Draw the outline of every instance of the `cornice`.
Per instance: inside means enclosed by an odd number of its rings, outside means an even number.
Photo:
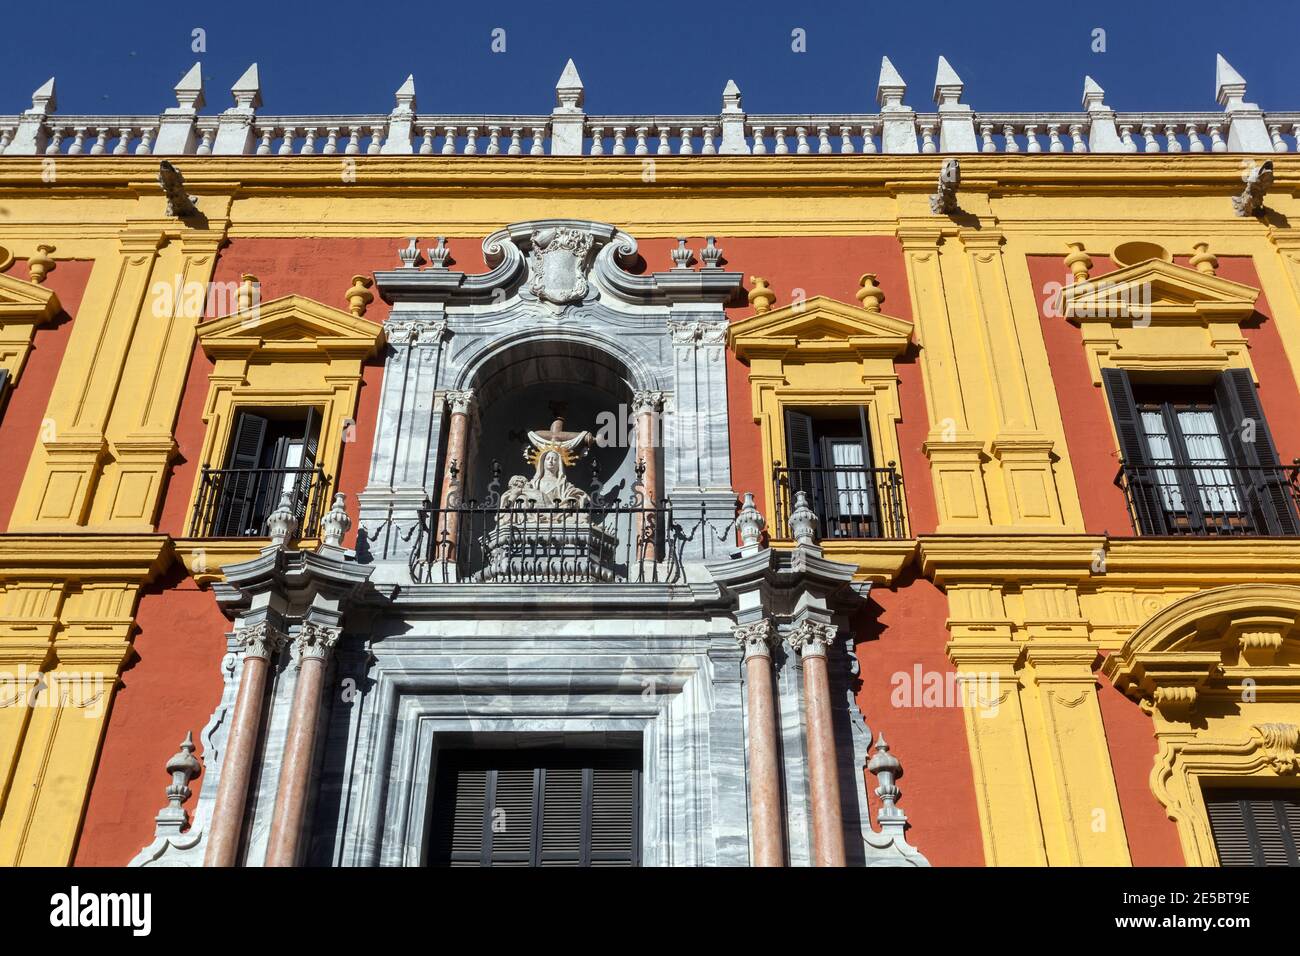
[[[29,534],[0,534],[0,581],[20,582],[31,579],[65,578],[78,580],[135,581],[142,583],[152,579],[170,564],[173,554],[171,539],[163,534],[124,534],[88,532],[81,533]]]

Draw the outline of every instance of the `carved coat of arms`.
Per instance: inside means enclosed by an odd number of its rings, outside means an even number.
[[[587,276],[593,249],[593,237],[588,233],[560,227],[541,230],[532,234],[529,258],[531,278],[529,290],[538,300],[562,307],[581,301],[586,297],[589,288]]]

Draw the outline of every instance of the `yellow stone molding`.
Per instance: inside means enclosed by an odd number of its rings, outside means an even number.
[[[166,535],[80,534],[68,535],[0,535],[0,698],[13,704],[0,709],[0,865],[65,865],[70,861],[120,669],[130,653],[135,611],[141,588],[165,570],[173,555]]]
[[[1288,584],[1236,584],[1195,593],[1154,614],[1103,664],[1103,673],[1150,714],[1159,749],[1150,778],[1152,790],[1176,825],[1188,865],[1218,865],[1218,857],[1209,823],[1204,792],[1208,787],[1295,786],[1300,768],[1300,719],[1300,587]]]
[[[329,481],[336,481],[346,434],[343,423],[355,416],[364,363],[384,346],[383,326],[298,295],[286,295],[199,325],[198,339],[205,353],[216,362],[210,375],[203,419],[207,426],[200,461],[206,467],[223,468],[231,430],[240,408],[317,408],[321,417],[318,463]],[[192,513],[200,489],[201,473],[190,496],[185,519]]]
[[[1059,299],[1065,318],[1080,327],[1094,385],[1100,385],[1102,368],[1120,368],[1135,372],[1218,372],[1228,368],[1244,368],[1253,372],[1241,323],[1253,317],[1259,290],[1247,285],[1154,258],[1064,288]]]
[[[36,328],[52,319],[61,311],[61,305],[54,291],[32,282],[27,282],[0,273],[0,366],[8,371],[11,385],[17,385],[31,348]],[[8,254],[0,249],[0,259]]]
[[[904,320],[818,295],[805,301],[764,312],[731,324],[728,330],[729,345],[740,360],[748,363],[753,418],[760,426],[763,453],[770,483],[772,464],[788,462],[784,431],[784,409],[858,405],[865,408],[874,466],[901,465],[896,425],[901,418],[895,362],[909,349],[912,325]],[[785,540],[786,528],[769,529],[775,540]],[[906,515],[906,475],[900,495]],[[776,501],[776,489],[768,485],[768,502]]]

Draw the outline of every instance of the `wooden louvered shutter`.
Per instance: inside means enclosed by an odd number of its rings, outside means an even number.
[[[814,467],[814,454],[813,421],[810,415],[786,409],[785,414],[787,465],[790,469],[809,469]]]
[[[449,752],[440,757],[435,788],[429,854],[431,865],[470,866],[637,866],[640,861],[640,752],[609,750],[577,751],[507,751]]]
[[[1300,525],[1269,429],[1260,404],[1256,388],[1249,372],[1243,369],[1230,369],[1222,372],[1216,383],[1216,402],[1225,420],[1228,449],[1238,465],[1260,470],[1246,473],[1249,486],[1245,489],[1251,510],[1262,520],[1260,530],[1271,535],[1300,535]],[[1252,436],[1254,441],[1245,441]]]
[[[1221,866],[1300,866],[1300,794],[1291,793],[1281,796],[1274,796],[1275,791],[1258,790],[1212,791],[1206,793],[1206,805]]]
[[[260,467],[269,422],[265,417],[249,411],[240,411],[233,430],[225,468],[242,470],[222,477],[217,495],[218,507],[213,533],[217,537],[256,534],[261,530],[250,527],[255,521],[256,502],[259,486],[258,476],[248,471]]]
[[[1150,459],[1137,405],[1127,371],[1120,369],[1107,368],[1102,370],[1103,381],[1120,447],[1121,460],[1128,468],[1125,478],[1136,530],[1139,534],[1160,535],[1169,533],[1165,512],[1162,506],[1155,470],[1149,467]]]

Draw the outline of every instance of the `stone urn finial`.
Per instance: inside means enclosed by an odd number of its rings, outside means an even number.
[[[201,773],[202,768],[198,759],[194,756],[195,746],[191,730],[187,735],[180,748],[166,763],[165,770],[173,778],[166,790],[168,804],[159,814],[157,820],[160,824],[169,824],[179,828],[187,822],[186,813],[182,805],[193,795],[189,783]]]
[[[869,312],[880,312],[885,296],[883,291],[879,285],[876,274],[866,273],[861,276],[859,281],[860,287],[855,294],[863,309]]]
[[[751,282],[753,287],[748,294],[748,300],[753,307],[756,314],[763,314],[770,311],[775,301],[775,294],[770,287],[766,279],[758,276],[751,276]]]
[[[353,524],[345,511],[346,495],[340,492],[335,494],[332,506],[322,519],[321,524],[322,543],[327,546],[340,547],[343,537]]]
[[[290,494],[287,490],[282,495],[278,506],[267,518],[266,522],[272,546],[281,547],[285,546],[289,538],[297,532],[297,521],[292,511]]]
[[[755,505],[753,492],[745,492],[742,506],[736,518],[736,524],[743,548],[756,548],[760,544],[762,534],[766,524],[765,518]]]
[[[809,504],[807,494],[801,490],[796,492],[795,506],[789,517],[789,528],[792,538],[800,545],[811,545],[815,543],[815,539],[817,519]]]

